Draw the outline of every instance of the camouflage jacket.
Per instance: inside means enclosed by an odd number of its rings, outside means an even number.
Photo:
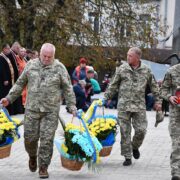
[[[144,110],[146,109],[145,102],[145,92],[147,85],[149,85],[153,94],[155,98],[155,101],[161,102],[159,98],[159,89],[154,77],[150,69],[145,65],[141,63],[140,67],[134,70],[130,67],[128,63],[124,63],[124,64],[120,66],[117,70],[113,79],[113,80],[105,93],[105,99],[111,99],[116,91],[117,89],[118,91],[118,109],[121,111],[140,112],[138,111]]]
[[[67,106],[72,110],[76,109],[75,104],[75,97],[68,73],[66,69],[62,63],[55,59],[52,65],[46,66],[43,65],[38,58],[37,59],[29,61],[20,77],[12,88],[7,96],[8,100],[12,103],[18,96],[20,96],[24,87],[27,86],[27,96],[26,103],[25,107],[33,111],[40,112],[47,112],[58,111],[60,107],[61,91],[62,90],[66,100]]]
[[[160,89],[160,94],[161,98],[165,99],[165,100],[169,101],[170,96],[174,96],[178,85],[179,87],[180,85],[180,64],[178,64],[173,66],[167,71],[167,72],[163,81],[163,83]],[[179,116],[180,114],[180,108],[176,106],[172,106],[170,103],[170,110],[174,112],[178,112],[179,110]]]

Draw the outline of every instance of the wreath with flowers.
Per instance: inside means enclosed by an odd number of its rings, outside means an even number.
[[[64,130],[64,140],[62,141],[55,139],[55,143],[58,150],[61,155],[61,160],[63,167],[64,167],[70,170],[74,170],[72,169],[64,166],[62,161],[62,157],[67,160],[69,161],[70,160],[76,162],[80,162],[83,164],[84,162],[88,164],[88,168],[90,168],[94,169],[95,167],[94,165],[98,164],[100,160],[99,155],[100,150],[101,152],[102,147],[101,143],[98,140],[88,129],[86,124],[81,118],[81,122],[80,126],[78,126],[72,123],[67,123],[65,126],[61,118],[61,123]]]
[[[102,148],[102,146],[96,137],[91,134],[88,135],[87,131],[82,127],[70,123],[68,124],[67,124],[65,129],[64,136],[65,140],[64,141],[61,145],[60,151],[61,155],[68,159],[81,161],[86,162],[94,161],[95,162],[99,162],[99,153]],[[91,138],[92,141],[91,142],[89,138]]]
[[[103,146],[110,146],[114,144],[115,140],[115,138],[117,130],[117,123],[115,117],[113,117],[109,115],[106,115],[102,117],[100,115],[99,117],[97,116],[89,125],[89,129],[95,137],[96,136]]]
[[[8,111],[4,108],[3,107],[0,111],[0,147],[1,147],[11,144],[20,138],[20,136],[18,130],[18,126],[20,125],[20,121],[19,120],[15,118],[11,118],[8,113]]]
[[[104,103],[103,104],[103,100],[99,99],[100,100],[93,101],[93,102],[86,113],[85,114],[82,110],[80,116],[80,117],[85,120],[88,124],[88,127],[91,133],[98,138],[99,141],[101,142],[102,146],[111,146],[113,145],[115,141],[115,137],[117,133],[117,120],[116,116],[112,115],[104,115],[104,112],[103,115],[96,115],[96,111],[98,107],[103,107]]]

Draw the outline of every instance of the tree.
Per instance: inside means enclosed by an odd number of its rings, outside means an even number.
[[[157,22],[154,16],[152,15],[157,5],[151,2],[148,4],[143,0],[136,1],[133,3],[128,0],[124,0],[120,1],[116,0],[55,0],[43,0],[39,1],[33,0],[0,0],[1,17],[0,18],[0,35],[1,43],[8,42],[19,41],[24,46],[31,49],[39,49],[43,42],[50,42],[56,45],[57,49],[57,54],[66,65],[71,65],[78,60],[80,56],[85,56],[95,62],[95,66],[100,66],[104,62],[103,60],[110,58],[108,57],[116,56],[120,53],[124,54],[126,48],[132,45],[137,45],[143,47],[151,47],[158,32],[153,29]],[[147,14],[146,19],[143,19],[141,15],[142,8],[146,10]],[[107,47],[117,47],[109,51]],[[118,48],[122,51],[117,51]],[[94,61],[98,59],[98,62]]]

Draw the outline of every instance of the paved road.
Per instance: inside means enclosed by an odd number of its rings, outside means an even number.
[[[133,159],[133,165],[129,167],[123,167],[122,165],[124,158],[120,155],[120,151],[119,144],[120,134],[118,133],[116,142],[113,147],[110,157],[102,158],[101,161],[98,172],[89,171],[85,165],[79,172],[74,172],[64,169],[61,165],[60,157],[55,146],[54,148],[54,152],[51,164],[49,170],[50,180],[57,180],[62,179],[66,180],[83,179],[96,180],[94,179],[103,180],[171,180],[170,171],[169,160],[171,148],[171,143],[168,131],[168,118],[165,118],[164,122],[159,125],[158,128],[154,128],[155,116],[155,112],[147,112],[148,120],[148,131],[143,145],[140,149],[141,157],[138,161]],[[0,180],[35,180],[39,179],[38,173],[31,173],[28,168],[28,157],[24,149],[23,140],[22,136],[21,139],[13,144],[11,153],[10,157],[0,160]],[[71,121],[72,116],[67,113],[63,105],[60,112],[63,118],[67,121]],[[62,138],[63,131],[60,125],[59,126],[56,134],[56,138]],[[107,114],[115,114],[118,112],[115,110],[106,109],[105,112]],[[23,115],[17,115],[18,119],[23,119]],[[23,136],[23,127],[21,127],[20,132]]]

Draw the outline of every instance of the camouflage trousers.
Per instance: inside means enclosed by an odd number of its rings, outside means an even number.
[[[144,139],[146,132],[147,126],[146,111],[144,110],[140,112],[127,112],[119,111],[118,114],[118,122],[120,126],[121,140],[121,155],[124,156],[125,156],[125,158],[131,159],[132,155],[132,149],[138,149],[141,145]],[[133,137],[131,141],[131,130],[133,126],[135,132]]]
[[[173,113],[173,115],[170,111],[170,117],[169,130],[171,138],[172,144],[172,151],[170,159],[171,168],[171,172],[172,176],[179,176],[180,178],[180,112],[176,114],[177,113]]]
[[[24,130],[25,148],[30,157],[32,157],[37,156],[37,152],[38,154],[38,161],[39,167],[43,165],[48,166],[50,163],[52,157],[53,151],[53,143],[55,132],[57,128],[58,124],[58,113],[56,112],[35,112],[30,110],[26,110],[25,114],[24,123]],[[39,145],[39,149],[38,146],[38,141],[40,140]]]

